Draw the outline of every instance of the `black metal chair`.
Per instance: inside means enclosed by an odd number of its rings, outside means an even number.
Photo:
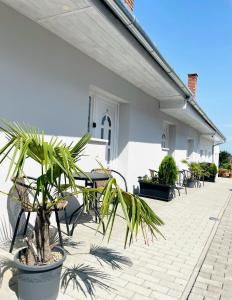
[[[84,205],[79,203],[77,199],[72,195],[69,196],[68,193],[65,193],[64,196],[66,200],[67,203],[63,210],[58,210],[58,215],[60,223],[65,223],[66,228],[68,237],[69,236],[73,236],[74,231],[78,223],[78,220],[82,213],[84,208]]]
[[[192,181],[193,183],[193,187],[198,188],[202,187],[201,186],[200,178],[198,174],[195,172],[193,172],[189,170],[181,170],[184,172],[186,179],[187,182]]]
[[[24,228],[23,235],[24,236],[26,235],[30,217],[31,213],[34,212],[36,213],[35,205],[35,194],[34,194],[36,190],[34,186],[33,188],[33,183],[36,179],[32,177],[20,177],[22,178],[12,179],[14,183],[13,189],[14,187],[17,193],[18,199],[14,199],[19,201],[21,205],[21,209],[17,218],[12,240],[11,243],[9,252],[11,253],[13,249],[15,242],[21,218],[24,213],[27,213],[27,216]],[[60,244],[62,248],[63,246],[63,242],[61,232],[59,219],[58,214],[58,210],[56,206],[55,205],[54,209],[56,220],[59,238]],[[25,178],[26,178],[32,182],[30,184],[26,184],[25,182]],[[33,202],[30,201],[29,196],[30,195],[34,198]]]
[[[124,176],[119,172],[113,169],[92,169],[91,172],[101,172],[103,173],[108,172],[106,173],[110,175],[108,176],[112,176],[112,174],[116,174],[116,176],[120,176],[119,177],[122,181],[124,186],[124,190],[127,192],[128,191],[128,187],[127,182]],[[107,181],[96,181],[96,187],[105,187],[107,183]]]
[[[181,182],[180,173],[181,172],[183,171],[179,171],[178,181],[173,185],[174,193],[175,198],[176,196],[175,190],[179,191],[178,192],[179,197],[180,195],[180,190],[184,188],[185,189],[185,193],[187,194],[187,190],[186,186],[183,185],[183,182]],[[157,171],[153,169],[149,169],[150,175],[153,178],[157,178],[158,180],[158,171]],[[184,174],[183,175],[184,177]]]
[[[109,176],[109,178],[114,174],[120,178],[123,184],[124,189],[127,193],[128,191],[128,186],[125,177],[119,172],[115,170],[111,169],[92,169],[92,171],[90,172],[106,173],[106,171]],[[101,194],[97,194],[99,195],[96,195],[94,204],[95,206],[95,217],[97,222],[97,217],[100,221],[101,216],[99,214],[101,213],[96,214],[96,212],[99,212],[99,204],[101,204]],[[107,184],[108,180],[104,181],[95,181],[95,187],[102,187],[104,188]],[[105,227],[103,222],[103,231],[105,231],[104,227]]]
[[[174,188],[178,191],[179,197],[180,195],[180,190],[185,189],[185,194],[187,194],[187,180],[186,175],[184,171],[185,170],[179,170],[178,173],[178,179],[176,183]]]

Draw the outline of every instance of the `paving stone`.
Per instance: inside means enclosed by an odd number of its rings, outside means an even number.
[[[210,299],[213,300],[232,300],[232,276],[231,267],[232,259],[230,263],[229,252],[227,249],[232,246],[232,201],[231,199],[221,219],[214,237],[200,271],[193,288],[190,294],[189,299],[194,299],[194,295],[199,295],[204,296],[204,300]],[[206,289],[203,290],[204,286],[208,288]],[[224,225],[226,222],[227,226]]]
[[[193,293],[191,293],[191,294],[188,298],[188,300],[204,300],[204,296]]]
[[[110,281],[106,281],[113,290],[109,293],[95,286],[95,300],[179,300],[194,269],[215,223],[209,220],[209,216],[217,216],[227,200],[231,186],[231,181],[219,178],[215,184],[206,184],[204,188],[198,189],[188,189],[188,195],[182,194],[169,203],[147,199],[148,203],[165,222],[165,226],[160,228],[166,239],[159,237],[154,242],[150,239],[149,246],[144,244],[141,233],[128,250],[124,250],[124,239],[122,235],[125,229],[125,223],[122,217],[116,217],[116,222],[109,244],[104,240],[100,234],[94,234],[97,226],[96,222],[80,223],[74,232],[73,240],[84,243],[83,249],[71,251],[76,255],[70,255],[65,262],[65,267],[81,264],[91,265],[97,270],[111,276]],[[228,269],[228,264],[232,265],[232,207],[230,206],[225,213],[226,221],[222,218],[211,249],[207,255],[199,276],[204,282],[197,280],[188,300],[206,300],[202,297],[210,297],[210,292],[215,294],[222,285],[222,296],[228,298],[231,292],[232,267]],[[120,269],[113,269],[108,265],[87,254],[91,244],[109,248],[132,260],[132,266],[122,265]],[[3,287],[0,291],[0,299],[17,300],[15,294],[9,289],[7,281],[3,281]],[[66,298],[78,300],[89,300],[90,296],[75,292],[70,288]],[[59,299],[65,299],[62,294]],[[207,290],[208,286],[212,287]]]
[[[145,296],[149,296],[151,294],[151,290],[150,288],[142,287],[144,286],[139,286],[135,284],[131,283],[128,283],[126,287],[124,288],[130,290],[131,290],[137,293]]]

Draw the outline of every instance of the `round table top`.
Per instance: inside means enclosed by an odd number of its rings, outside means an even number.
[[[95,181],[108,180],[110,177],[110,175],[105,173],[95,172],[85,172],[85,174],[73,174],[73,177],[77,180],[88,180]]]

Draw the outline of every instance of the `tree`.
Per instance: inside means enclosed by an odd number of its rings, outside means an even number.
[[[231,153],[230,153],[226,151],[220,151],[219,156],[219,166],[222,166],[224,164],[230,164],[231,162],[232,157]]]

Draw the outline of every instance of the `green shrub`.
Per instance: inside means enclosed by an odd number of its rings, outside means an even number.
[[[162,161],[159,167],[158,175],[158,179],[160,184],[168,184],[173,185],[176,181],[178,177],[178,170],[175,161],[172,156],[166,156]]]
[[[189,171],[198,176],[203,176],[204,170],[201,165],[200,163],[194,162],[189,162],[186,160],[182,160],[182,163],[186,164],[188,167]]]
[[[211,176],[214,177],[215,177],[218,171],[217,167],[215,163],[212,163],[209,165],[209,169],[208,170]]]
[[[200,163],[201,167],[203,171],[203,174],[201,175],[205,176],[210,177],[215,177],[218,171],[217,167],[215,163],[211,163],[203,162],[204,163]]]
[[[231,168],[231,163],[227,162],[221,164],[221,168],[230,170]]]

